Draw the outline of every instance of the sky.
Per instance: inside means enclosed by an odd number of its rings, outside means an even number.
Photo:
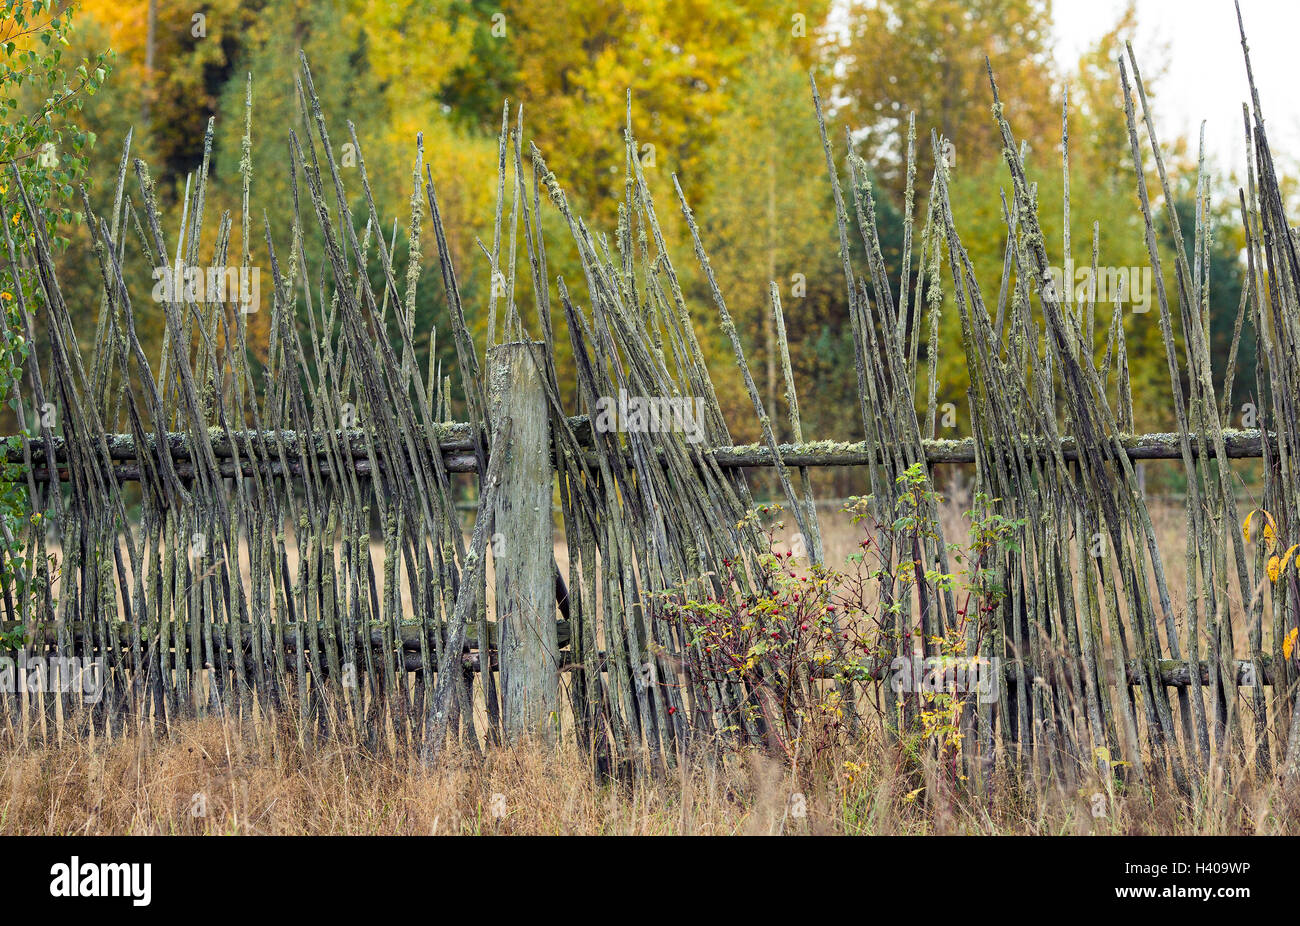
[[[1241,106],[1250,97],[1232,0],[1136,0],[1138,31],[1133,44],[1144,78],[1163,64],[1165,69],[1152,104],[1162,143],[1181,133],[1191,139],[1194,152],[1201,120],[1206,121],[1206,147],[1220,174],[1244,176],[1245,156]],[[1279,167],[1293,175],[1300,164],[1300,96],[1295,93],[1297,69],[1295,38],[1300,32],[1300,4],[1293,0],[1240,0],[1255,78],[1271,146]],[[1116,23],[1125,6],[1124,0],[1054,0],[1052,7],[1056,30],[1056,57],[1064,69],[1072,69],[1080,54]]]

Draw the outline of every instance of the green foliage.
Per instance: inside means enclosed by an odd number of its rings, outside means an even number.
[[[5,113],[0,125],[0,201],[7,224],[4,237],[34,236],[15,175],[44,224],[40,230],[56,249],[67,245],[66,226],[81,218],[74,207],[77,186],[82,182],[95,137],[76,123],[74,116],[102,85],[108,71],[107,54],[98,54],[79,60],[65,54],[73,28],[69,11],[45,0],[4,0],[0,5],[0,109]],[[29,525],[39,530],[39,515],[32,514],[23,481],[26,468],[6,460],[0,464],[0,590],[21,599],[32,592],[30,581],[32,563],[22,545]],[[24,302],[31,311],[35,282],[30,273],[7,263],[0,273],[0,401],[17,413],[21,402],[20,385],[23,364],[32,349],[21,310]],[[0,644],[11,649],[15,641],[5,638]],[[27,433],[37,434],[33,423]]]
[[[502,41],[509,36],[509,18],[493,20],[501,11],[500,0],[451,0],[446,17],[454,29],[460,29],[463,22],[471,28],[469,40],[470,53],[468,60],[458,65],[439,91],[440,100],[450,111],[451,116],[459,125],[488,133],[498,130],[502,99],[516,99],[518,86],[510,41]],[[504,27],[507,36],[499,35]]]
[[[25,636],[23,627],[16,627],[7,631],[0,631],[0,652],[13,652],[21,649],[25,642]]]
[[[107,76],[109,55],[101,53],[78,61],[65,55],[73,28],[70,12],[48,0],[1,0],[0,9],[0,160],[5,175],[0,182],[7,211],[12,217],[20,200],[18,191],[9,187],[10,168],[16,166],[32,200],[46,208],[46,233],[53,236],[57,227],[77,220],[75,188],[86,169],[95,136],[70,119],[100,88]]]

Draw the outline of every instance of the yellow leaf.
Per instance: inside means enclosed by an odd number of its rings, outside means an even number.
[[[1300,628],[1293,628],[1285,637],[1283,643],[1283,649],[1284,657],[1288,659],[1290,658],[1295,647],[1298,633],[1300,633]]]
[[[1108,763],[1110,762],[1110,755],[1109,750],[1105,747],[1097,747],[1094,751],[1094,757],[1099,760]]]
[[[1300,549],[1300,544],[1294,544],[1287,550],[1281,563],[1280,572],[1284,572],[1291,561],[1294,554],[1297,549]]]
[[[1248,515],[1243,525],[1243,536],[1246,542],[1250,542],[1251,537],[1250,530],[1253,517],[1256,513],[1262,514],[1265,524],[1262,531],[1264,539],[1271,544],[1276,540],[1276,525],[1271,515],[1264,508],[1253,509]]]
[[[1269,558],[1267,565],[1267,572],[1270,582],[1276,583],[1279,577],[1281,569],[1280,560],[1275,554]]]

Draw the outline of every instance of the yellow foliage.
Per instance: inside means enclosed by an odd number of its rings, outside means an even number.
[[[623,125],[628,87],[633,89],[633,126],[639,142],[654,146],[657,169],[666,177],[671,170],[688,177],[700,171],[715,121],[729,106],[728,82],[737,78],[749,48],[763,35],[779,31],[789,36],[792,5],[774,0],[650,0],[632,4],[617,0],[506,0],[502,5],[510,48],[516,62],[516,78],[539,147],[565,183],[590,204],[611,215],[624,159]],[[581,171],[565,177],[566,168]]]
[[[1292,560],[1294,554],[1297,549],[1300,549],[1300,544],[1293,544],[1285,553],[1280,566],[1279,573],[1284,572]]]
[[[1243,535],[1245,542],[1249,543],[1251,539],[1251,526],[1254,515],[1259,514],[1263,516],[1265,523],[1262,533],[1264,540],[1271,545],[1276,541],[1276,526],[1271,514],[1264,509],[1259,508],[1251,511],[1247,516],[1243,525]]]

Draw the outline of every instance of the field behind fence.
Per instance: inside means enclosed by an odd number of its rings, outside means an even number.
[[[50,739],[91,729],[108,738],[191,715],[243,716],[290,706],[319,730],[349,729],[378,748],[402,742],[434,762],[450,737],[471,752],[516,739],[570,737],[603,768],[656,775],[696,752],[748,745],[792,762],[873,722],[894,740],[914,742],[975,788],[998,768],[1039,787],[1091,778],[1168,781],[1195,794],[1213,765],[1237,775],[1294,775],[1300,765],[1296,640],[1300,359],[1300,251],[1287,223],[1257,96],[1244,116],[1252,167],[1240,200],[1250,268],[1229,358],[1208,351],[1206,226],[1198,209],[1193,254],[1176,253],[1177,292],[1165,292],[1155,228],[1164,221],[1184,240],[1132,50],[1119,65],[1178,431],[1135,435],[1123,324],[1114,312],[1101,357],[1093,351],[1097,299],[1063,300],[1053,284],[1031,170],[1069,169],[1025,160],[988,75],[1008,172],[1004,277],[977,282],[953,216],[942,156],[913,227],[915,183],[908,179],[902,267],[884,265],[866,165],[849,149],[841,188],[844,139],[829,138],[813,85],[849,298],[863,440],[811,441],[803,433],[788,352],[783,351],[785,406],[765,407],[682,188],[673,186],[714,301],[686,304],[627,121],[625,198],[612,234],[589,228],[518,124],[503,129],[496,240],[488,255],[497,285],[487,306],[462,306],[434,185],[418,148],[413,166],[408,262],[396,266],[359,159],[358,182],[346,187],[304,58],[297,91],[309,132],[290,131],[293,225],[288,241],[265,232],[266,266],[230,249],[232,217],[204,226],[208,159],[187,189],[180,229],[164,231],[148,167],[123,150],[112,214],[96,216],[82,193],[104,284],[92,349],[81,352],[36,204],[1,220],[32,356],[7,459],[24,464],[32,509],[19,588],[4,598],[10,674],[33,684],[0,686],[6,737]],[[938,316],[946,290],[960,314],[973,439],[936,440],[936,367]],[[822,466],[862,467],[872,492],[848,504],[861,540],[851,564],[829,562],[809,470]],[[699,346],[699,331],[717,325],[729,337],[765,441],[734,447]],[[1142,459],[1185,468],[1184,549],[1171,572],[1135,467]],[[458,363],[452,374],[416,363],[415,288],[442,287]],[[162,269],[166,328],[161,356],[145,356],[126,282]],[[556,209],[582,259],[582,280],[550,279],[540,210]],[[947,516],[934,487],[934,466],[974,464],[969,518]],[[753,469],[774,472],[784,511],[779,544],[750,484]],[[1260,428],[1228,428],[1232,381],[1253,378]],[[267,367],[250,363],[246,312],[271,313]],[[455,474],[474,474],[478,501],[468,538],[460,526]],[[1258,367],[1235,370],[1236,345],[1247,326],[1259,337]],[[1240,466],[1257,467],[1263,495],[1249,510],[1241,502]],[[554,361],[557,337],[573,348],[577,382],[560,383]],[[487,313],[487,343],[475,343],[466,313]],[[786,323],[775,283],[770,308],[783,349]],[[786,415],[795,443],[778,445],[770,421]],[[850,236],[861,236],[867,260],[852,262]],[[324,250],[305,253],[313,222]],[[258,221],[244,209],[241,242]],[[516,248],[530,271],[516,280]]]

